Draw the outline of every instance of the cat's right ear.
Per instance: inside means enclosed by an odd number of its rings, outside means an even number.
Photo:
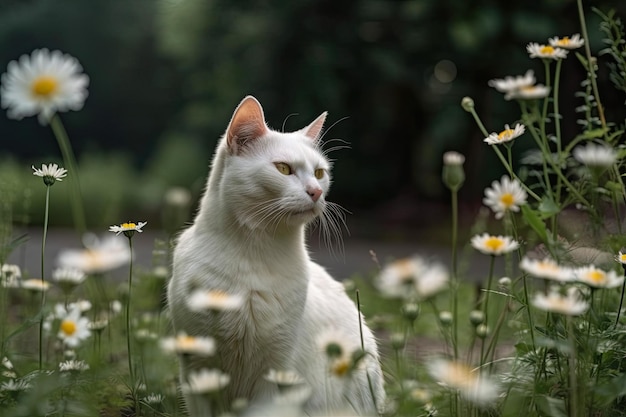
[[[230,151],[234,154],[239,154],[249,141],[256,139],[267,133],[268,129],[266,125],[262,108],[259,102],[252,96],[246,96],[235,110],[226,132],[227,143]]]

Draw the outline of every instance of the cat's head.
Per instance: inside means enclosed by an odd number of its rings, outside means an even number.
[[[323,219],[328,203],[326,198],[331,182],[331,164],[320,149],[319,141],[326,114],[322,114],[306,127],[294,132],[278,132],[267,127],[261,105],[254,97],[248,96],[237,107],[229,124],[222,142],[224,163],[220,181],[220,197],[225,204],[225,208],[235,215],[238,223],[252,229],[279,230],[285,227],[290,228],[307,223],[318,217]]]

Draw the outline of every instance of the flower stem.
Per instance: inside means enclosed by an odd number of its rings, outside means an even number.
[[[135,386],[135,381],[134,372],[132,364],[131,337],[131,326],[130,321],[131,313],[130,309],[131,305],[132,281],[133,273],[133,255],[132,238],[128,237],[130,253],[129,279],[128,282],[128,291],[126,309],[126,326],[127,346],[128,364],[131,384],[131,388],[134,392]]]
[[[86,232],[86,224],[84,208],[82,202],[82,197],[78,175],[77,163],[66,131],[57,113],[51,118],[50,125],[52,130],[57,140],[65,164],[73,175],[68,176],[71,187],[70,186],[72,212],[76,229],[81,237]]]
[[[43,289],[45,284],[45,250],[49,216],[49,207],[50,185],[46,185],[45,211],[44,212],[44,224],[42,237],[41,258],[41,278],[42,284],[41,299],[39,327],[39,370],[41,371],[43,367],[43,336],[44,316],[43,312],[45,303],[45,290]]]
[[[454,352],[454,359],[458,360],[458,283],[457,260],[458,219],[458,193],[456,189],[451,191],[452,219],[452,303],[453,325],[452,338],[451,336]]]

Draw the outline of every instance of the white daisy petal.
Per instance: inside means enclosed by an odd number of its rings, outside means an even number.
[[[503,176],[500,182],[496,181],[492,182],[492,188],[487,188],[485,191],[485,197],[482,202],[494,211],[496,219],[502,218],[507,211],[511,211],[516,212],[520,210],[520,206],[526,204],[527,194],[519,182],[515,179],[511,180],[508,176]]]
[[[490,145],[502,144],[510,141],[522,135],[525,131],[525,126],[521,124],[516,124],[512,130],[508,124],[506,124],[504,130],[498,133],[491,133],[488,137],[484,139],[484,142]]]
[[[481,235],[475,235],[471,240],[472,247],[484,254],[497,256],[511,252],[519,247],[519,243],[508,236],[498,236],[490,235],[486,232]]]
[[[582,39],[578,33],[570,37],[566,36],[562,38],[554,37],[549,39],[549,43],[551,46],[566,49],[568,50],[577,49],[584,45],[584,39]]]
[[[535,43],[529,43],[526,48],[531,58],[544,58],[557,60],[558,59],[563,59],[567,58],[568,50],[557,47]]]

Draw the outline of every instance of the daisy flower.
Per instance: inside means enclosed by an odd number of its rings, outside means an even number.
[[[89,365],[85,361],[79,360],[69,360],[59,363],[59,372],[82,372],[90,369]]]
[[[580,298],[580,291],[576,288],[573,287],[568,289],[566,295],[563,295],[555,288],[550,289],[548,294],[538,293],[532,298],[531,302],[535,307],[545,311],[554,312],[566,315],[575,316],[585,313],[589,307],[589,304]]]
[[[495,88],[499,92],[507,93],[519,90],[534,85],[536,81],[533,70],[529,70],[522,76],[507,76],[503,79],[493,79],[488,82],[488,86]]]
[[[449,274],[445,267],[438,263],[429,263],[417,255],[412,257],[400,259],[390,263],[383,268],[377,278],[375,283],[377,287],[383,295],[394,298],[410,298],[416,296],[421,299],[426,299],[434,295],[447,287],[449,279]]]
[[[460,188],[465,180],[465,174],[463,168],[463,164],[465,160],[464,155],[454,151],[450,151],[443,154],[443,160],[442,179],[444,183],[450,190],[455,191]]]
[[[335,328],[329,328],[319,334],[316,340],[317,345],[320,351],[324,352],[328,358],[329,370],[331,374],[337,377],[345,377],[354,369],[357,364],[354,360],[354,356],[360,349],[360,344],[355,340],[350,340],[345,333]]]
[[[464,363],[445,360],[442,359],[429,360],[427,366],[428,370],[431,376],[442,385],[458,391],[466,399],[479,405],[487,405],[497,399],[500,393],[499,387],[497,383],[477,370],[471,368]]]
[[[511,180],[508,176],[503,176],[500,182],[496,181],[492,181],[491,188],[485,189],[485,197],[482,202],[490,208],[495,214],[495,219],[501,219],[507,211],[519,212],[520,206],[526,204],[527,194],[517,179]]]
[[[276,384],[280,388],[284,388],[293,386],[301,384],[305,382],[300,375],[296,372],[288,370],[281,370],[271,369],[264,375],[264,379],[270,382]]]
[[[618,256],[616,257],[616,261],[622,264],[622,265],[626,265],[626,249],[624,248],[623,248],[618,252]]]
[[[584,39],[582,39],[578,33],[570,37],[566,36],[562,38],[554,37],[549,39],[549,44],[553,47],[563,48],[568,50],[577,49],[584,45]]]
[[[114,236],[110,236],[100,240],[94,235],[89,234],[82,240],[86,249],[68,249],[64,250],[59,254],[58,263],[62,268],[71,268],[81,270],[87,275],[100,274],[121,267],[129,262],[131,255],[128,249],[128,245],[121,239]]]
[[[2,74],[0,92],[2,108],[6,108],[9,117],[18,120],[29,116],[38,115],[38,119],[41,124],[47,124],[55,112],[81,109],[88,94],[87,89],[89,82],[88,76],[82,73],[82,67],[76,59],[57,50],[51,52],[46,48],[34,50],[30,56],[22,55],[19,60],[10,62],[6,73]]]
[[[67,169],[61,168],[56,164],[50,164],[48,165],[42,164],[42,168],[38,169],[32,166],[33,171],[33,175],[37,176],[42,177],[45,185],[49,186],[53,185],[56,181],[62,181],[62,179],[66,177],[67,173]]]
[[[11,392],[16,392],[25,391],[31,388],[33,386],[29,382],[24,379],[13,379],[3,382],[0,386],[0,392],[4,391]]]
[[[166,338],[161,340],[160,345],[163,350],[167,352],[179,354],[188,354],[202,356],[211,356],[215,353],[216,347],[214,338],[209,337],[193,336],[189,336],[186,334],[181,332],[175,337]]]
[[[577,281],[581,282],[595,288],[614,288],[620,286],[624,281],[624,276],[618,276],[614,270],[606,271],[598,268],[593,265],[583,267],[579,268],[574,271],[575,276]]]
[[[520,263],[520,269],[536,277],[561,282],[567,282],[575,280],[574,271],[570,268],[560,266],[553,260],[549,258],[545,258],[542,260],[531,259],[525,256]]]
[[[44,292],[49,289],[50,285],[47,281],[43,281],[40,279],[29,279],[21,282],[21,288],[31,291],[36,292]]]
[[[52,278],[55,282],[62,290],[65,294],[69,294],[74,288],[82,283],[86,278],[86,274],[82,271],[78,269],[74,268],[68,268],[56,268],[52,273]]]
[[[20,267],[18,265],[10,264],[3,264],[0,270],[0,281],[3,287],[8,288],[16,288],[20,286],[20,280],[22,275]]]
[[[74,307],[67,312],[64,317],[62,317],[59,327],[58,336],[68,347],[78,347],[82,341],[90,336],[91,332],[89,329],[89,320],[85,317],[81,317],[81,311],[78,307]]]
[[[189,308],[194,311],[204,311],[209,310],[218,311],[235,310],[241,308],[244,302],[244,297],[237,294],[229,294],[220,290],[197,290],[192,293],[187,302]]]
[[[526,100],[539,99],[544,98],[548,96],[550,92],[550,88],[542,84],[532,85],[523,87],[519,89],[508,92],[505,95],[505,100],[517,99]]]
[[[500,144],[508,142],[522,135],[525,131],[525,126],[521,124],[516,124],[512,130],[508,124],[506,124],[504,130],[498,133],[491,133],[488,137],[483,140],[486,144],[493,145]]]
[[[218,391],[230,383],[230,376],[217,369],[201,369],[201,370],[189,373],[187,382],[182,384],[181,388],[184,393],[193,394],[200,394]]]
[[[443,154],[443,161],[444,165],[451,166],[456,166],[463,165],[465,161],[465,156],[462,154],[458,152],[454,151],[448,151]]]
[[[142,402],[147,405],[156,405],[162,403],[165,399],[164,395],[160,394],[152,393],[147,396],[142,398],[141,401]]]
[[[519,247],[519,243],[508,236],[498,236],[490,235],[486,232],[481,235],[475,235],[471,240],[471,245],[480,252],[489,255],[502,255],[511,252]]]
[[[568,51],[565,49],[560,48],[549,45],[544,45],[536,43],[529,43],[526,48],[528,53],[530,54],[530,58],[534,58],[559,59],[564,59],[567,57]]]
[[[577,146],[573,151],[573,156],[578,162],[591,167],[596,167],[607,168],[613,165],[617,159],[617,152],[611,147],[593,143],[589,143],[585,146]]]
[[[142,232],[142,228],[148,223],[146,222],[140,222],[136,223],[128,222],[129,223],[124,223],[120,225],[116,225],[110,226],[109,231],[117,234],[115,235],[119,235],[120,233],[124,233],[124,235],[130,238],[136,232]]]

